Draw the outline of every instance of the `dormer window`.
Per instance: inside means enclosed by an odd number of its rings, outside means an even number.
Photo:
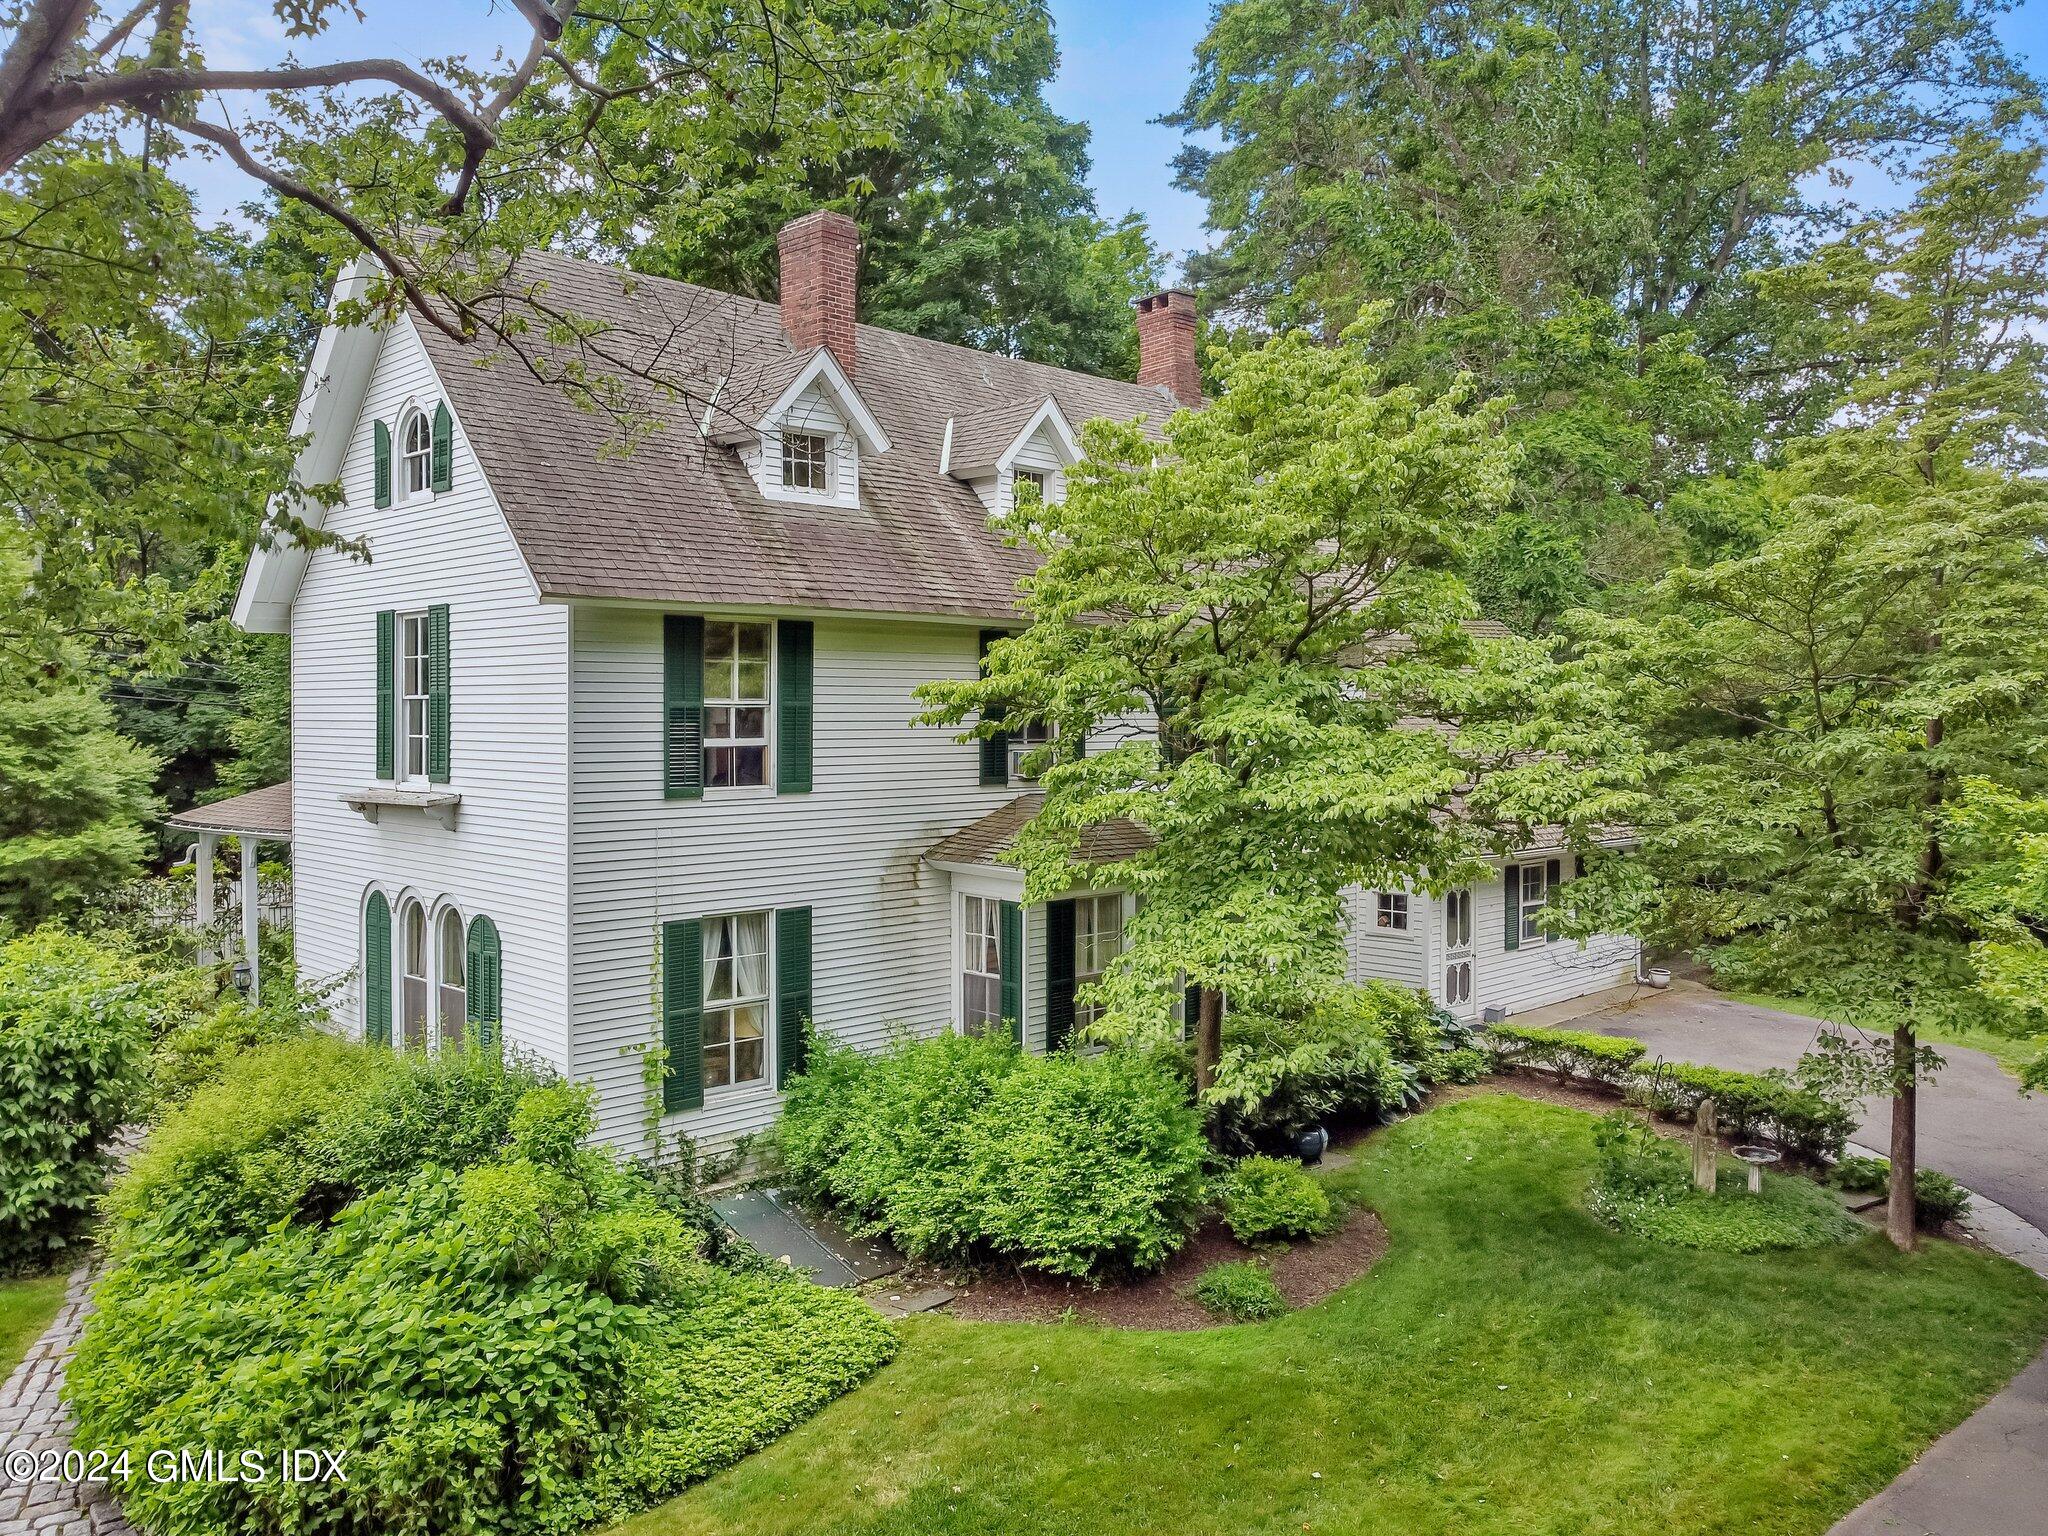
[[[825,434],[786,430],[781,436],[781,484],[789,489],[820,494],[830,493],[829,442]]]
[[[405,420],[401,432],[400,482],[403,494],[408,497],[425,494],[432,486],[433,442],[432,424],[424,412],[414,410]]]
[[[1018,469],[1013,471],[1012,492],[1013,498],[1029,491],[1041,502],[1045,501],[1049,476],[1042,470]]]

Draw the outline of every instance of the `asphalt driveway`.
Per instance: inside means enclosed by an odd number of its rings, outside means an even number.
[[[2048,1231],[2048,1095],[2021,1096],[2016,1080],[1982,1052],[1936,1045],[1947,1064],[1919,1095],[1920,1159]],[[1571,1027],[1643,1039],[1653,1056],[1749,1071],[1794,1066],[1821,1026],[1802,1016],[1737,1002],[1699,986],[1680,982],[1665,992],[1641,991],[1634,1001],[1609,1006],[1571,1022]],[[1882,1152],[1889,1144],[1888,1102],[1866,1101],[1857,1141]]]

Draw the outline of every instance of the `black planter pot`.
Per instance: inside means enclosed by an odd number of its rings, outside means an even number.
[[[1312,1165],[1318,1163],[1329,1146],[1330,1138],[1328,1131],[1319,1125],[1300,1133],[1296,1139],[1295,1147],[1300,1160],[1305,1164]]]

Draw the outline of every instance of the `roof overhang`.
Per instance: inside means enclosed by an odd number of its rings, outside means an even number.
[[[992,453],[986,448],[956,454],[954,447],[956,418],[948,418],[942,446],[940,471],[964,481],[1004,473],[1031,440],[1044,430],[1051,439],[1064,467],[1078,462],[1082,455],[1078,437],[1055,398],[1048,395],[1015,434]]]
[[[739,427],[707,433],[714,441],[733,442],[765,437],[778,429],[780,422],[807,390],[820,384],[834,401],[863,451],[870,454],[886,453],[890,446],[887,435],[829,349],[819,346],[751,428]]]
[[[367,256],[348,265],[337,279],[329,307],[330,320],[323,328],[303,382],[291,429],[305,443],[294,465],[294,483],[321,486],[339,477],[352,427],[363,403],[386,331],[365,325],[339,326],[330,318],[342,304],[362,298],[376,272]],[[291,607],[311,554],[303,544],[272,534],[252,551],[239,586],[231,616],[236,626],[250,633],[289,633]],[[299,511],[304,524],[316,530],[324,526],[326,508],[309,501]]]

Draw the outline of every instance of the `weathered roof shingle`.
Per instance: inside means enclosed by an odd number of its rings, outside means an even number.
[[[635,408],[660,420],[622,453],[618,423],[605,412],[579,408],[562,389],[492,343],[458,343],[428,325],[417,328],[543,596],[1013,618],[1018,578],[1031,569],[1032,555],[1002,543],[973,489],[939,470],[941,440],[948,418],[1055,398],[1068,420],[1145,417],[1157,428],[1175,404],[1158,388],[1103,379],[866,326],[858,326],[857,390],[890,439],[888,453],[862,456],[859,511],[767,501],[734,451],[705,437],[702,404],[717,389],[721,418],[767,404],[802,359],[782,329],[777,305],[550,254],[523,257],[515,282],[533,286],[541,304],[602,328],[582,359],[590,371],[620,379]],[[655,373],[696,400],[665,398],[630,371],[658,357]],[[535,323],[526,343],[537,347],[546,327]]]

